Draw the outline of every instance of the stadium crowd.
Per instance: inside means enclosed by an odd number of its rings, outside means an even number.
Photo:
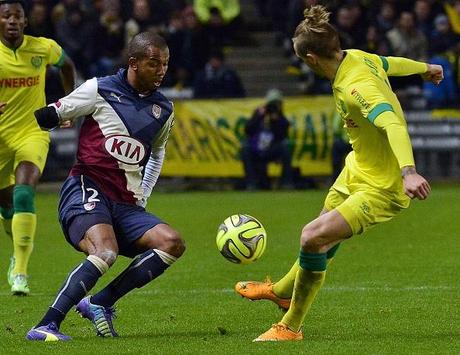
[[[171,51],[170,66],[163,86],[179,89],[188,88],[197,93],[194,97],[240,97],[245,95],[236,71],[224,65],[216,71],[209,60],[211,56],[234,45],[247,45],[250,29],[257,28],[257,24],[251,23],[242,11],[240,1],[200,0],[29,0],[29,23],[26,33],[55,39],[75,62],[81,81],[91,77],[112,74],[124,61],[127,43],[137,32],[153,29],[166,37]],[[431,0],[402,1],[392,0],[379,1],[361,0],[336,1],[300,0],[253,0],[257,10],[260,22],[269,25],[265,28],[273,31],[276,43],[284,48],[286,55],[292,57],[292,65],[288,69],[302,80],[305,94],[331,93],[329,83],[318,78],[304,65],[298,61],[293,53],[291,40],[295,26],[302,19],[304,7],[319,4],[326,5],[333,14],[332,22],[339,31],[343,49],[356,48],[387,56],[404,56],[412,59],[441,64],[444,68],[445,79],[439,88],[412,77],[394,80],[392,84],[401,100],[413,93],[424,93],[430,107],[453,106],[459,97],[460,77],[460,0],[439,1]],[[212,90],[203,90],[203,84],[207,79]],[[221,85],[226,85],[225,90],[218,90]],[[194,91],[195,86],[202,84],[198,89]]]

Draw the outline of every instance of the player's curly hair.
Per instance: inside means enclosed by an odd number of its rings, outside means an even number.
[[[330,58],[334,57],[335,52],[340,51],[341,47],[337,30],[329,22],[330,14],[324,6],[316,5],[304,10],[304,19],[297,27],[294,34],[293,41],[295,43],[297,54],[303,57],[310,52],[322,57]]]

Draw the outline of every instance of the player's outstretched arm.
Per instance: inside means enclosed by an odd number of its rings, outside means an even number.
[[[414,166],[406,166],[401,169],[405,193],[408,196],[412,199],[415,198],[422,200],[426,199],[429,195],[431,191],[431,187],[425,178],[417,173]]]
[[[396,116],[394,112],[390,111],[387,111],[378,116],[374,123],[386,132],[390,146],[396,158],[401,169],[405,194],[411,198],[417,198],[422,200],[427,198],[431,190],[430,186],[424,178],[416,172],[411,143],[406,124],[405,124],[403,119]]]
[[[76,70],[75,66],[73,62],[70,58],[66,56],[66,57],[61,68],[60,69],[60,73],[61,79],[65,94],[69,94],[73,89],[74,91],[76,80]]]
[[[383,64],[388,76],[405,76],[417,74],[420,74],[424,80],[432,82],[437,85],[443,80],[443,69],[441,65],[425,63],[402,57],[381,57]]]
[[[443,74],[443,68],[441,65],[433,64],[427,64],[428,68],[426,72],[422,74],[421,75],[424,80],[429,81],[437,85],[442,81],[444,77]]]

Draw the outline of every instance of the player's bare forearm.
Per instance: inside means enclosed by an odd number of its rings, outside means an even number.
[[[415,198],[422,200],[426,199],[429,195],[431,191],[431,188],[427,180],[422,176],[417,173],[415,166],[406,166],[401,169],[405,193],[408,196],[412,199]]]
[[[427,71],[421,75],[424,80],[429,81],[437,85],[442,81],[444,77],[443,74],[443,68],[441,65],[433,64],[428,64],[427,67]]]
[[[6,108],[7,103],[5,102],[0,102],[0,115],[3,114]]]
[[[68,57],[67,56],[60,71],[63,87],[66,94],[66,95],[70,93],[75,88],[76,76],[76,70],[73,61]]]

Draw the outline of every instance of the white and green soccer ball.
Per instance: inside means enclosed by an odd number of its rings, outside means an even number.
[[[246,214],[235,214],[225,219],[223,223],[219,226],[216,239],[216,243],[219,251],[230,262],[241,264],[248,264],[253,262],[260,258],[264,251],[266,246],[267,238],[266,232],[262,224],[255,218]]]

